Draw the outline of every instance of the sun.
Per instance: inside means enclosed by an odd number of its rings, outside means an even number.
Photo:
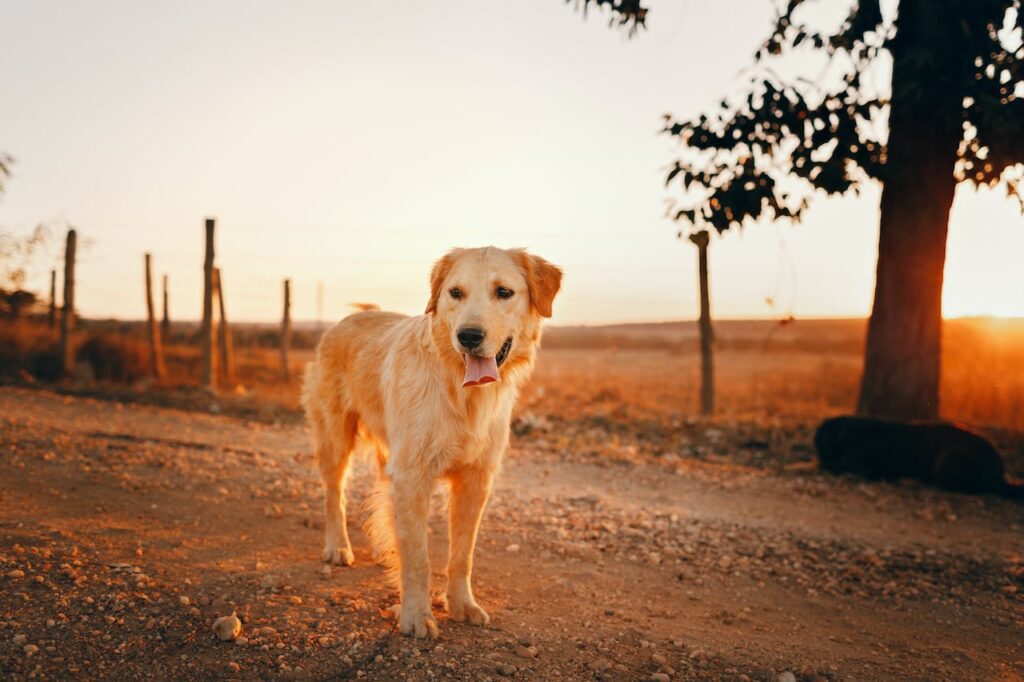
[[[950,222],[943,294],[943,316],[948,318],[963,317],[994,317],[999,318],[1024,317],[1024,219],[1017,204],[998,192],[961,188],[958,192]]]

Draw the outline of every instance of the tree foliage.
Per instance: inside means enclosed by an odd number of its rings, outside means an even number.
[[[566,0],[567,3],[573,3],[577,9],[581,9],[584,17],[588,16],[589,10],[592,5],[606,11],[609,16],[609,25],[613,27],[617,26],[626,29],[629,35],[633,35],[640,29],[645,27],[645,22],[648,10],[642,5],[641,0]]]
[[[665,182],[682,191],[670,204],[670,216],[691,226],[721,231],[763,218],[799,220],[815,192],[836,195],[858,191],[867,181],[886,181],[886,140],[891,88],[907,88],[910,95],[927,96],[919,84],[873,78],[891,63],[890,47],[900,19],[884,17],[879,0],[856,0],[837,30],[823,31],[804,20],[807,6],[824,4],[819,0],[788,0],[778,6],[772,31],[755,55],[749,83],[742,95],[722,100],[715,112],[684,121],[667,114],[663,131],[681,142],[679,156],[671,165]],[[1005,185],[1008,195],[1016,197],[1024,211],[1024,11],[1019,0],[961,0],[958,9],[958,51],[946,86],[956,89],[963,100],[961,112],[963,134],[955,167],[950,169],[957,181],[986,186]],[[782,77],[771,67],[800,52],[824,54],[828,67],[819,78]],[[609,1],[594,4],[606,5],[619,25],[634,25],[647,17],[644,6]]]

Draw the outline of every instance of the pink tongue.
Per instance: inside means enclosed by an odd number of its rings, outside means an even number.
[[[500,378],[495,357],[481,357],[466,354],[464,358],[466,362],[466,370],[464,380],[463,387],[475,386],[482,385],[493,382],[500,381]]]

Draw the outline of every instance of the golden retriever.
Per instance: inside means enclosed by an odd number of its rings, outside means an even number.
[[[438,479],[446,479],[450,487],[447,605],[451,619],[484,626],[489,617],[476,601],[470,583],[477,531],[493,478],[509,442],[511,413],[519,390],[532,370],[541,334],[541,318],[550,317],[563,272],[556,266],[523,250],[486,248],[452,250],[433,266],[426,314],[412,317],[377,310],[350,315],[322,336],[315,361],[307,367],[302,400],[315,437],[316,458],[326,490],[324,561],[350,566],[354,558],[346,526],[345,477],[353,451],[360,441],[377,450],[383,489],[366,528],[379,559],[397,573],[401,599],[396,609],[402,634],[437,637],[438,627],[431,610],[427,532],[430,497]]]

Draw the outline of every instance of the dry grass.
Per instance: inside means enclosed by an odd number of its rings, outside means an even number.
[[[669,429],[699,413],[699,358],[697,354],[696,326],[690,322],[589,328],[552,328],[547,334],[534,379],[526,391],[519,411],[567,421],[594,420]],[[737,421],[807,421],[853,409],[859,381],[864,330],[863,320],[816,320],[780,326],[767,322],[725,321],[716,326],[716,382],[718,419]],[[951,320],[944,327],[943,416],[970,424],[1024,430],[1024,320]],[[264,328],[241,328],[236,334],[236,385],[222,385],[221,401],[240,395],[250,405],[267,404],[278,414],[298,411],[298,382],[303,366],[314,356],[310,341],[291,353],[292,381],[281,380],[278,352]],[[10,379],[29,374],[52,381],[56,334],[39,324],[2,322],[0,326],[0,374]],[[199,349],[190,342],[194,329],[181,326],[165,349],[170,378],[165,392],[199,387]],[[141,325],[107,322],[86,324],[78,337],[80,345],[90,336],[113,337],[134,367],[120,375],[107,369],[98,376],[137,379],[143,339]],[[154,390],[147,381],[141,389]]]

